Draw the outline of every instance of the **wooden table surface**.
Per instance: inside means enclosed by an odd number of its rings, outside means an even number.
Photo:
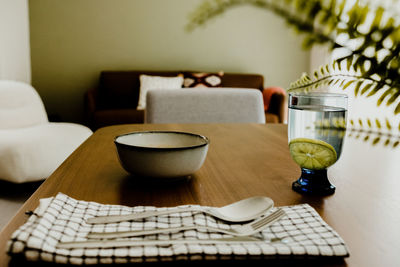
[[[24,205],[0,234],[0,266],[7,266],[10,260],[5,251],[6,243],[12,232],[25,222],[27,218],[26,211],[35,209],[40,198],[55,196],[59,191],[77,199],[132,206],[139,205],[172,206],[186,204],[195,204],[215,206],[222,206],[244,198],[256,195],[264,195],[272,198],[276,206],[308,203],[316,209],[325,221],[335,229],[344,239],[350,250],[350,256],[343,261],[332,263],[327,266],[400,266],[400,147],[394,148],[380,144],[375,145],[353,137],[346,137],[342,155],[338,162],[328,170],[328,174],[332,183],[336,185],[336,193],[327,197],[304,196],[292,191],[291,184],[300,174],[300,169],[290,158],[287,142],[287,126],[282,124],[191,124],[186,125],[172,124],[158,125],[150,124],[113,126],[100,129],[72,154],[39,188]],[[119,163],[113,141],[116,135],[138,130],[172,130],[193,132],[208,136],[211,141],[205,164],[188,180],[160,186],[140,183],[123,170]]]

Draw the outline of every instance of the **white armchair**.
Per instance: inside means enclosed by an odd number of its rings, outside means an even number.
[[[20,183],[41,180],[47,178],[76,148],[93,133],[90,129],[82,125],[71,123],[53,123],[48,121],[47,115],[42,101],[39,95],[33,87],[27,84],[21,82],[0,80],[0,179],[16,183]]]

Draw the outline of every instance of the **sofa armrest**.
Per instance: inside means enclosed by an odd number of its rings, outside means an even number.
[[[95,111],[93,115],[93,119],[91,125],[94,131],[99,128],[111,125],[122,124],[135,124],[144,122],[144,110],[130,109],[108,109],[106,110],[99,110]]]
[[[92,122],[93,124],[93,117],[97,107],[96,101],[97,97],[97,89],[94,88],[87,91],[84,96],[84,105],[85,119],[86,125],[92,128],[93,127]]]
[[[287,118],[287,109],[286,96],[286,92],[283,88],[277,87],[266,87],[268,88],[264,88],[263,92],[264,108],[265,113],[269,113],[274,114],[278,116],[279,123],[283,123],[286,122]]]

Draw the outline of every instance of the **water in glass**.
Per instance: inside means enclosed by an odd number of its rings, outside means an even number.
[[[300,93],[298,94],[289,94],[288,134],[289,148],[291,155],[294,160],[301,168],[302,173],[299,179],[293,183],[292,188],[297,192],[310,194],[327,195],[334,193],[336,187],[330,183],[327,176],[327,168],[337,161],[341,153],[345,132],[347,112],[347,96],[339,94],[317,93]]]

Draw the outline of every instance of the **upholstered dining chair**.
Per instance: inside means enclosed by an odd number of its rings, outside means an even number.
[[[188,89],[160,89],[147,91],[147,105],[145,113],[145,122],[150,123],[265,123],[265,118],[262,94],[260,90],[243,88],[214,88]]]
[[[82,125],[71,123],[55,123],[49,122],[45,108],[39,95],[31,85],[21,82],[14,81],[0,80],[0,179],[16,183],[20,183],[43,180],[49,176],[80,144],[93,133],[90,129]]]

